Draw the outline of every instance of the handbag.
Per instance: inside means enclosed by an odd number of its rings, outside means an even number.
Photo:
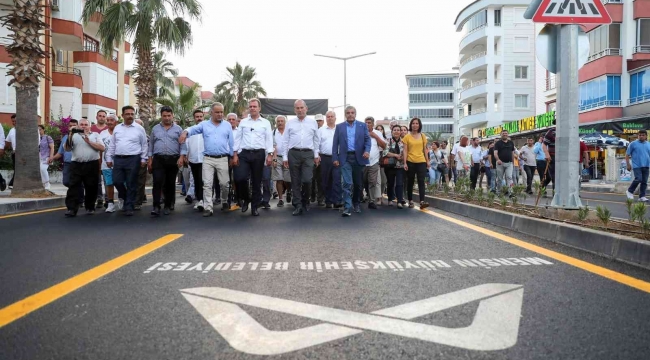
[[[380,166],[380,167],[387,168],[393,168],[395,167],[397,163],[397,159],[393,157],[384,156],[382,155],[379,162]],[[393,148],[389,147],[389,153],[400,153],[394,151]],[[397,142],[395,144],[395,148],[399,149],[399,146]]]
[[[440,162],[440,160],[437,156],[434,150],[433,152],[434,156],[436,159],[438,163],[436,170],[442,173],[444,173],[447,169],[446,163]]]

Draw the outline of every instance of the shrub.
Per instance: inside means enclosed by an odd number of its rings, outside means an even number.
[[[605,228],[607,229],[608,224],[611,218],[611,211],[607,208],[601,206],[597,206],[596,211],[596,213],[598,217],[603,223]]]
[[[589,214],[590,210],[588,206],[586,206],[582,208],[579,208],[578,213],[578,219],[581,221],[585,221],[587,218]]]

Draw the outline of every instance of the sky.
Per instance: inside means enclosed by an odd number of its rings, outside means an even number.
[[[167,57],[181,74],[201,84],[204,90],[214,91],[215,84],[227,79],[226,67],[232,67],[237,62],[257,68],[257,78],[265,89],[269,98],[327,98],[331,108],[343,105],[343,61],[313,56],[319,54],[344,57],[373,52],[377,54],[347,61],[347,102],[357,108],[357,117],[373,116],[377,118],[408,116],[408,90],[405,75],[451,70],[458,62],[458,47],[460,36],[453,24],[458,12],[472,1],[411,0],[393,1],[343,0],[309,1],[286,0],[266,1],[259,0],[229,1],[201,0],[204,11],[201,22],[192,23],[193,43],[182,56],[170,52]],[[342,107],[336,110],[338,122],[344,120]]]

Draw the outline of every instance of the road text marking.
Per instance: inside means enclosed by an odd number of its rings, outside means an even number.
[[[0,328],[44,306],[88,284],[161,247],[183,236],[182,234],[169,234],[120,256],[71,278],[17,302],[4,308],[0,309]]]

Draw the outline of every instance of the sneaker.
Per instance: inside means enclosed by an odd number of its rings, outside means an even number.
[[[197,202],[195,206],[194,205],[194,209],[200,211],[204,211],[204,204],[202,200],[198,202]]]
[[[86,215],[94,215],[95,211],[96,210],[87,209],[86,211]]]
[[[108,203],[108,206],[105,211],[107,213],[111,213],[115,212],[115,207],[114,203]]]
[[[284,205],[284,204],[283,200],[279,200],[277,206],[278,207],[283,207]]]
[[[642,202],[647,202],[649,201],[648,198],[644,197],[642,197],[637,201]]]
[[[628,199],[632,200],[634,199],[634,195],[631,192],[627,191],[626,190],[626,195]]]
[[[122,210],[124,207],[124,201],[123,199],[119,199],[118,201],[117,208],[118,210]]]
[[[226,211],[230,210],[230,208],[229,204],[225,203],[222,203],[222,211]]]
[[[403,209],[403,207],[402,203],[397,202],[399,203],[397,203],[397,208],[399,209]]]
[[[65,214],[63,215],[66,217],[75,217],[77,213],[76,211],[71,210],[67,210]]]
[[[166,215],[170,215],[171,211],[171,208],[169,207],[165,207],[163,211],[163,214]]]
[[[213,211],[211,210],[206,210],[204,211],[203,212],[203,217],[209,217],[213,215]]]
[[[134,210],[138,211],[142,209],[142,205],[141,204],[137,204],[135,205],[134,206]]]
[[[262,203],[262,207],[261,205],[262,208],[267,210],[271,208],[270,204],[267,202]]]
[[[350,209],[346,209],[342,212],[342,216],[345,217],[349,217],[351,216],[351,212]]]

